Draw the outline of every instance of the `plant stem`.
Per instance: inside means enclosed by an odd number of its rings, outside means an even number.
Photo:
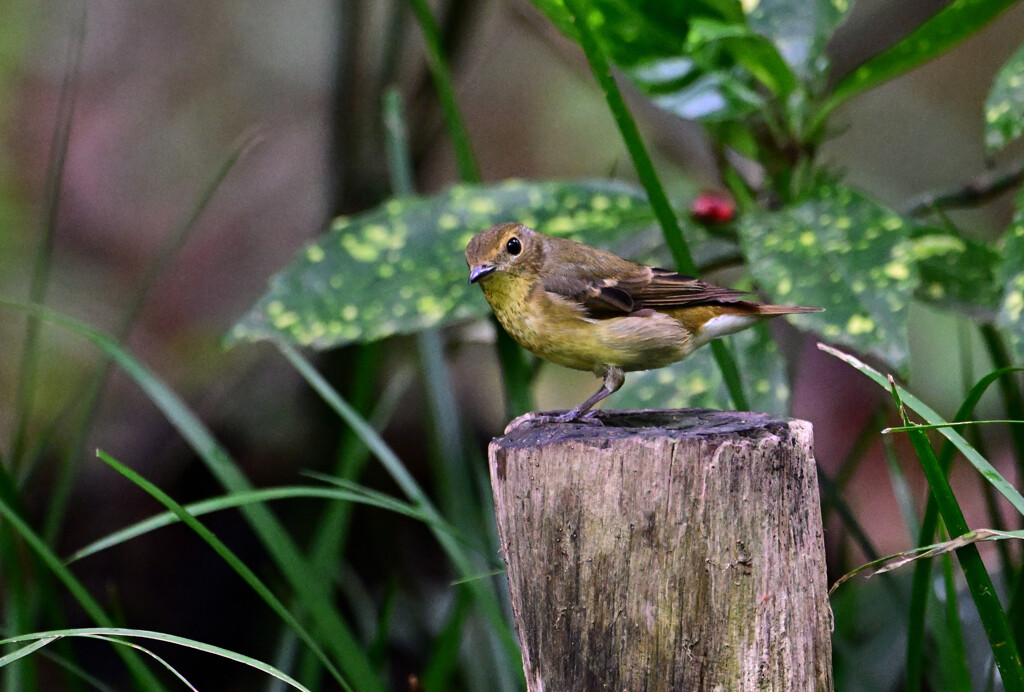
[[[60,93],[46,176],[46,201],[44,213],[40,221],[41,242],[35,257],[29,293],[29,303],[42,304],[49,281],[58,213],[63,183],[63,174],[67,155],[79,81],[85,33],[85,16],[83,8],[68,48],[67,67]],[[34,399],[36,377],[38,369],[40,318],[30,313],[22,352],[17,400],[15,407],[10,462],[15,469],[20,463],[25,449],[28,424]]]
[[[951,189],[928,193],[912,199],[905,205],[903,213],[912,216],[919,216],[940,209],[978,206],[1019,185],[1024,179],[1024,159],[998,172],[988,172]]]
[[[460,178],[466,182],[479,182],[481,178],[478,165],[471,146],[467,130],[457,107],[451,75],[444,56],[439,28],[426,0],[409,0],[411,8],[416,17],[426,43],[428,64],[433,78],[449,136],[452,142]]]

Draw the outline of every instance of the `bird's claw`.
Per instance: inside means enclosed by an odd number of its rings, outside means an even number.
[[[557,423],[558,424],[577,424],[593,426],[604,426],[603,422],[594,416],[595,411],[591,411],[581,415],[572,410],[558,415],[541,412],[530,412],[513,419],[506,427],[504,433],[508,434],[512,431],[525,426]]]

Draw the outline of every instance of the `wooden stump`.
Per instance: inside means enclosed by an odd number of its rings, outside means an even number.
[[[575,424],[526,423],[492,442],[489,449],[490,469],[499,532],[530,692],[746,690],[832,690],[830,627],[822,530],[810,423],[759,414],[689,410],[598,412],[604,427]]]

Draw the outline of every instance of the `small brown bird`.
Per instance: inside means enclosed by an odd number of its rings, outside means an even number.
[[[518,343],[541,358],[570,368],[592,371],[605,380],[593,397],[555,419],[563,423],[584,418],[593,406],[623,386],[626,372],[660,368],[685,358],[711,340],[743,330],[764,319],[780,315],[822,311],[814,307],[764,305],[740,298],[745,292],[716,286],[675,272],[635,263],[574,241],[547,236],[518,223],[505,223],[481,232],[470,240],[466,250],[470,283],[479,283],[500,324]]]

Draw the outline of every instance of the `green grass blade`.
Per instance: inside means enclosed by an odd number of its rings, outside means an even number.
[[[294,671],[300,646],[298,639],[290,629],[282,629],[280,640],[275,648],[274,667],[286,671]],[[270,680],[264,692],[283,692],[288,687],[279,680]],[[303,679],[314,680],[305,676],[300,675]]]
[[[454,518],[461,529],[467,529],[467,523],[476,524],[477,508],[468,505],[473,496],[468,481],[470,474],[463,446],[464,434],[445,359],[440,331],[436,328],[419,331],[416,335],[417,349],[426,386],[428,409],[433,424],[434,436],[432,457],[435,480],[441,499],[441,507],[446,515]],[[384,118],[386,126],[386,143],[389,154],[391,183],[395,194],[400,197],[415,195],[412,167],[407,143],[408,139],[399,94],[392,89],[386,95],[384,101]],[[423,7],[416,12],[426,11],[424,0],[412,0],[414,6]]]
[[[388,169],[393,194],[401,197],[415,194],[415,181],[408,149],[408,134],[404,119],[400,93],[397,88],[389,88],[385,93],[383,99],[383,115],[385,131],[385,147],[389,162]]]
[[[1024,641],[1024,607],[1024,569],[1017,569],[1014,578],[1009,584],[1010,600],[1007,612],[1013,628],[1014,636],[1019,648],[1021,648]]]
[[[503,374],[505,406],[507,416],[511,419],[534,409],[534,401],[530,386],[534,373],[527,353],[504,330],[492,315],[491,321],[497,335],[496,342],[499,359]]]
[[[100,605],[46,544],[8,503],[0,498],[0,514],[11,528],[19,535],[47,568],[67,589],[89,617],[100,627],[113,627],[113,622]],[[138,685],[143,689],[156,690],[164,689],[156,677],[135,653],[118,649],[119,653]],[[19,639],[15,638],[4,642],[13,642]]]
[[[906,680],[908,690],[920,690],[923,675],[925,625],[928,599],[931,588],[930,560],[922,560],[915,563],[908,616]],[[1002,368],[982,377],[971,390],[955,416],[954,421],[961,421],[970,417],[979,400],[990,385],[999,378],[1009,376],[1021,368]],[[929,496],[917,542],[919,546],[930,544],[935,534],[938,520],[938,510],[933,496]],[[819,344],[820,349],[846,362],[883,387],[888,387],[888,382],[881,374],[855,358],[823,344]],[[903,402],[929,422],[941,422],[941,417],[931,409],[904,390],[899,389]],[[939,457],[940,468],[947,474],[956,448],[954,439],[950,439],[944,445]],[[1012,612],[1015,602],[1011,602]]]
[[[928,559],[916,562],[912,579],[911,597],[908,618],[907,690],[920,690],[924,667],[924,644],[927,606],[931,588],[931,563]],[[922,546],[931,543],[938,525],[938,510],[934,496],[929,495],[918,533],[917,545]],[[969,417],[984,391],[998,373],[993,373],[980,381],[970,392],[954,418],[958,420]],[[955,451],[954,445],[947,441],[939,454],[939,464],[944,473],[948,475]]]
[[[481,178],[478,165],[465,126],[458,109],[450,72],[443,54],[439,30],[435,19],[425,0],[408,0],[426,41],[428,62],[444,117],[447,131],[452,142],[460,178],[465,182],[478,182]],[[533,400],[529,388],[531,373],[523,351],[492,318],[497,332],[498,352],[506,390],[506,411],[511,418],[533,409]],[[414,182],[406,146],[407,141],[399,96],[394,89],[385,94],[384,112],[392,185],[397,195],[409,195],[413,193]]]
[[[460,576],[469,576],[475,573],[474,564],[451,532],[440,529],[443,524],[443,519],[401,461],[376,432],[323,378],[296,350],[286,343],[278,342],[277,347],[285,357],[324,400],[356,433],[381,463],[395,482],[411,501],[433,520],[429,525],[433,534],[451,560]],[[518,646],[510,628],[491,584],[473,580],[468,585],[488,622],[501,639],[502,648],[509,660],[520,660]]]
[[[30,631],[35,628],[34,622],[40,599],[48,599],[51,603],[59,598],[54,591],[52,580],[43,578],[45,570],[40,564],[24,561],[17,534],[8,523],[0,522],[0,566],[7,566],[1,573],[4,581],[4,625],[11,631]],[[3,677],[4,692],[19,692],[39,689],[36,671],[27,661],[12,666]],[[0,465],[0,496],[20,517],[29,516],[16,484],[6,467]]]
[[[428,410],[433,427],[434,451],[432,455],[434,478],[442,510],[461,531],[470,531],[479,526],[480,508],[473,502],[474,492],[471,483],[472,474],[464,448],[465,436],[444,355],[442,340],[438,330],[428,330],[417,334],[417,349],[421,364],[421,372],[425,381],[428,403]]]
[[[1024,515],[1024,497],[983,457],[958,433],[950,427],[941,427],[937,430],[952,443],[967,459],[1010,503],[1020,514]],[[818,344],[820,349],[842,360],[855,368],[883,387],[889,388],[888,380],[875,370],[854,357],[825,344]],[[897,390],[904,404],[932,425],[941,425],[945,422],[938,413],[901,387],[897,386]],[[989,381],[993,381],[1004,371],[995,371],[1001,373]]]
[[[478,165],[472,149],[467,131],[457,107],[451,75],[443,52],[439,29],[430,8],[425,0],[409,0],[411,8],[421,29],[426,44],[428,65],[432,75],[448,133],[452,143],[460,178],[467,182],[478,182],[481,178]]]
[[[391,511],[425,522],[430,520],[420,510],[408,504],[387,496],[381,497],[352,490],[304,486],[286,486],[236,493],[190,504],[184,507],[190,516],[197,517],[223,510],[282,499],[313,498],[333,500],[368,505]],[[121,544],[157,529],[177,523],[181,520],[175,513],[169,511],[148,518],[97,540],[72,553],[65,561],[69,564]]]
[[[941,559],[945,597],[944,610],[946,630],[946,637],[942,638],[945,650],[939,658],[943,669],[945,688],[952,690],[971,690],[971,682],[959,611],[959,601],[951,556],[947,554]]]
[[[896,455],[890,439],[884,438],[883,445],[890,481],[897,504],[909,536],[914,537],[920,532],[920,526],[915,509],[915,502],[910,485]]]
[[[149,264],[115,332],[115,340],[123,344],[133,328],[153,286],[164,273],[195,227],[220,185],[241,157],[255,143],[255,135],[251,132],[244,135],[233,145],[228,154],[204,186],[189,212],[165,239]],[[82,406],[81,416],[76,425],[76,432],[64,455],[48,505],[43,534],[51,543],[58,533],[75,480],[75,462],[82,454],[85,442],[98,409],[99,397],[111,368],[110,360],[106,360],[103,365],[94,375],[83,397],[78,398]]]
[[[969,588],[973,597],[989,641],[1006,690],[1016,692],[1024,691],[1024,668],[1009,623],[996,595],[995,588],[981,558],[976,546],[972,544],[959,549],[957,554]],[[968,528],[958,505],[924,432],[911,432],[911,441],[921,462],[941,515],[950,532],[956,534],[966,533]]]
[[[453,603],[444,626],[433,640],[433,646],[422,674],[421,684],[425,690],[443,690],[452,688],[453,677],[457,666],[458,652],[467,615],[469,600],[466,592],[462,591]]]
[[[50,643],[60,638],[55,636],[40,639],[10,653],[0,657],[0,668],[5,666],[44,647]]]
[[[988,420],[950,422],[935,424],[924,424],[905,426],[896,426],[883,429],[880,433],[885,434],[899,432],[907,432],[913,430],[927,430],[944,428],[963,427],[976,425],[993,424],[1024,425],[1024,420],[998,419],[992,419]]]
[[[23,562],[16,535],[6,524],[0,521],[0,564],[8,567],[0,572],[3,578],[4,626],[6,630],[14,632],[26,632],[35,629],[36,614],[38,610],[41,590],[48,591],[47,596],[56,598],[50,580],[41,579],[35,573],[37,564]],[[39,689],[37,670],[26,661],[10,667],[3,677],[4,692],[19,692]],[[12,508],[22,515],[26,514],[19,503]],[[33,585],[39,587],[34,590]]]
[[[416,342],[427,393],[428,408],[434,431],[431,457],[436,485],[440,494],[442,508],[460,531],[471,535],[487,522],[481,520],[481,508],[473,502],[472,470],[464,442],[466,438],[452,387],[439,329],[427,329],[416,334]],[[514,689],[509,670],[519,671],[522,660],[516,647],[507,645],[508,628],[494,593],[488,587],[493,581],[483,584],[474,584],[460,590],[460,602],[465,593],[483,595],[485,601],[479,603],[490,621],[491,629],[485,636],[491,645],[482,651],[478,642],[463,654],[469,659],[468,666],[489,676],[494,692]],[[398,92],[389,92],[384,103],[388,150],[390,154],[392,187],[398,196],[414,195],[412,166],[407,144],[407,134]],[[517,380],[516,366],[522,362],[521,357],[503,368],[507,391],[519,395],[529,382]],[[427,27],[433,21],[424,0],[411,0],[419,17],[428,41],[436,38],[436,31]],[[460,130],[462,153],[473,164],[468,137]],[[461,568],[462,574],[480,563],[467,556],[468,560]],[[460,164],[460,170],[464,179],[479,172]],[[452,115],[456,115],[454,99],[449,92],[448,98]],[[440,44],[430,49],[440,59]],[[458,622],[459,634],[464,631],[461,617]],[[447,74],[442,62],[438,62],[440,71]],[[449,126],[462,124],[449,118]],[[454,654],[461,653],[456,645]]]
[[[289,345],[278,341],[277,347],[285,357],[324,400],[356,433],[373,454],[379,459],[398,486],[414,503],[436,518],[440,522],[444,522],[415,480],[401,461],[365,419],[361,417],[299,353]]]
[[[346,479],[309,471],[307,475],[318,480],[335,485],[344,490],[354,493],[356,497],[362,498],[366,503],[391,511],[401,508],[403,514],[410,512],[409,516],[445,533],[463,545],[480,554],[490,550],[477,545],[450,522],[439,515],[435,516],[421,506],[409,505],[398,500],[385,493],[359,485]]]
[[[43,303],[49,281],[59,205],[63,182],[63,174],[68,150],[75,104],[80,77],[85,33],[85,12],[83,7],[77,19],[66,57],[67,67],[60,92],[46,175],[46,193],[45,210],[40,222],[41,241],[34,262],[29,292],[29,302]],[[17,396],[12,427],[11,468],[18,469],[27,443],[27,428],[34,402],[35,382],[38,367],[40,320],[30,314],[21,356]]]
[[[992,649],[1005,689],[1011,692],[1024,692],[1024,668],[1005,613],[1000,604],[993,584],[976,546],[972,543],[958,549],[957,555]],[[951,535],[963,535],[969,533],[969,528],[937,457],[924,431],[910,431],[909,435],[944,523]],[[894,380],[890,377],[891,391],[906,425],[910,423]]]
[[[181,673],[163,658],[151,650],[138,644],[131,642],[127,642],[116,638],[99,635],[93,635],[91,638],[110,643],[116,645],[128,647],[143,654],[148,656],[161,665],[185,685],[193,692],[198,692],[197,688]]]
[[[376,431],[382,430],[398,408],[412,378],[412,368],[398,367],[380,392],[373,386],[376,378],[365,376],[368,371],[376,371],[378,366],[377,345],[360,346],[360,353],[371,363],[357,361],[357,366],[363,366],[354,377],[352,392],[363,408],[369,407],[373,395],[378,398],[369,420]],[[329,575],[341,564],[350,526],[353,504],[344,502],[329,504],[318,522],[316,531],[310,545],[309,553],[311,565],[321,574]],[[353,481],[360,476],[370,457],[369,451],[360,439],[349,429],[344,429],[341,434],[334,475],[348,481]]]
[[[265,506],[257,504],[243,507],[244,516],[300,600],[343,673],[360,692],[384,692],[384,688],[351,631],[332,604],[325,585],[310,579],[311,569],[296,545],[275,515]],[[225,489],[231,492],[244,492],[252,489],[246,477],[201,421],[192,413],[178,395],[141,363],[132,357],[111,337],[80,322],[41,306],[27,306],[0,300],[0,304],[31,312],[90,341],[116,363],[147,395],[203,461],[208,469]]]
[[[584,0],[563,0],[570,20],[576,27],[580,45],[586,56],[592,72],[605,96],[607,103],[624,141],[640,180],[648,196],[653,212],[658,220],[677,267],[682,273],[697,276],[697,270],[692,254],[683,236],[679,223],[640,135],[639,130],[612,75],[610,64],[588,23],[590,5]],[[720,369],[735,407],[740,411],[749,409],[736,362],[726,345],[717,339],[711,343],[715,359]]]
[[[99,627],[97,628],[81,628],[49,631],[11,637],[0,641],[0,645],[11,644],[29,641],[45,640],[49,643],[60,638],[69,637],[101,638],[121,645],[131,645],[119,638],[153,640],[196,650],[230,660],[250,667],[285,682],[292,687],[303,692],[311,691],[279,670],[257,659],[223,648],[192,639],[149,630],[112,627]]]
[[[1022,372],[1024,368],[1012,367],[1011,357],[1004,340],[997,329],[990,325],[982,325],[979,330],[994,365],[998,368],[998,372]],[[1018,420],[1024,419],[1024,395],[1021,391],[1019,378],[1007,375],[999,377],[998,382],[1005,409],[1009,417]],[[1016,454],[1016,465],[1019,476],[1024,476],[1024,426],[1012,426],[1010,432]]]
[[[204,540],[257,594],[304,642],[317,656],[336,681],[346,690],[352,692],[352,688],[313,638],[270,589],[265,586],[255,573],[207,528],[171,497],[141,475],[101,450],[97,450],[97,456],[115,470],[162,504],[181,521]]]

